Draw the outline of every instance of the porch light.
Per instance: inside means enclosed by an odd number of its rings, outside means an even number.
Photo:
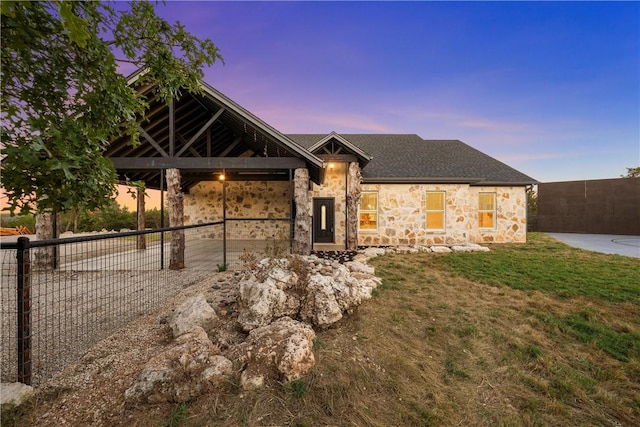
[[[221,181],[225,181],[225,177],[224,173],[221,173],[218,178],[220,182]]]
[[[330,163],[329,164],[329,168],[333,170],[335,168],[335,164],[332,162]]]

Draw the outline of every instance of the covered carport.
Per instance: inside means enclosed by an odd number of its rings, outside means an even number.
[[[144,70],[129,76],[129,84],[145,97],[148,104],[145,116],[139,119],[140,144],[132,145],[129,137],[124,136],[112,141],[105,155],[113,162],[121,182],[142,181],[146,188],[166,191],[169,210],[169,226],[184,225],[183,194],[202,181],[289,181],[289,225],[293,252],[303,254],[310,252],[311,231],[307,192],[310,182],[321,183],[325,174],[323,161],[212,87],[202,81],[200,93],[186,93],[167,104],[158,97],[156,87],[143,83]],[[184,234],[172,233],[172,256],[170,268],[181,269],[180,247],[184,253]],[[144,204],[138,203],[138,210],[144,211]],[[223,199],[223,219],[227,218]]]

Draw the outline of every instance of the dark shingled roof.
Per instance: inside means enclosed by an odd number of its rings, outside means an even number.
[[[346,140],[372,156],[372,160],[362,171],[363,181],[368,182],[467,182],[480,185],[525,185],[537,183],[536,180],[481,152],[458,140],[425,140],[414,134],[339,134]],[[327,135],[325,134],[289,134],[288,137],[307,149]]]

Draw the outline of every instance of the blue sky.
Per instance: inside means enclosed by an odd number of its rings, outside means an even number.
[[[626,172],[626,167],[640,166],[640,2],[171,2],[157,7],[158,13],[171,21],[180,20],[192,34],[211,39],[220,49],[226,63],[207,68],[204,80],[284,133],[415,133],[426,139],[459,139],[543,182],[608,178],[615,178]]]

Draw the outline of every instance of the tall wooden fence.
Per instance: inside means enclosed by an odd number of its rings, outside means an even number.
[[[538,203],[537,230],[545,232],[631,235],[640,235],[640,178],[621,178],[617,179],[592,180],[544,183],[538,184]]]

